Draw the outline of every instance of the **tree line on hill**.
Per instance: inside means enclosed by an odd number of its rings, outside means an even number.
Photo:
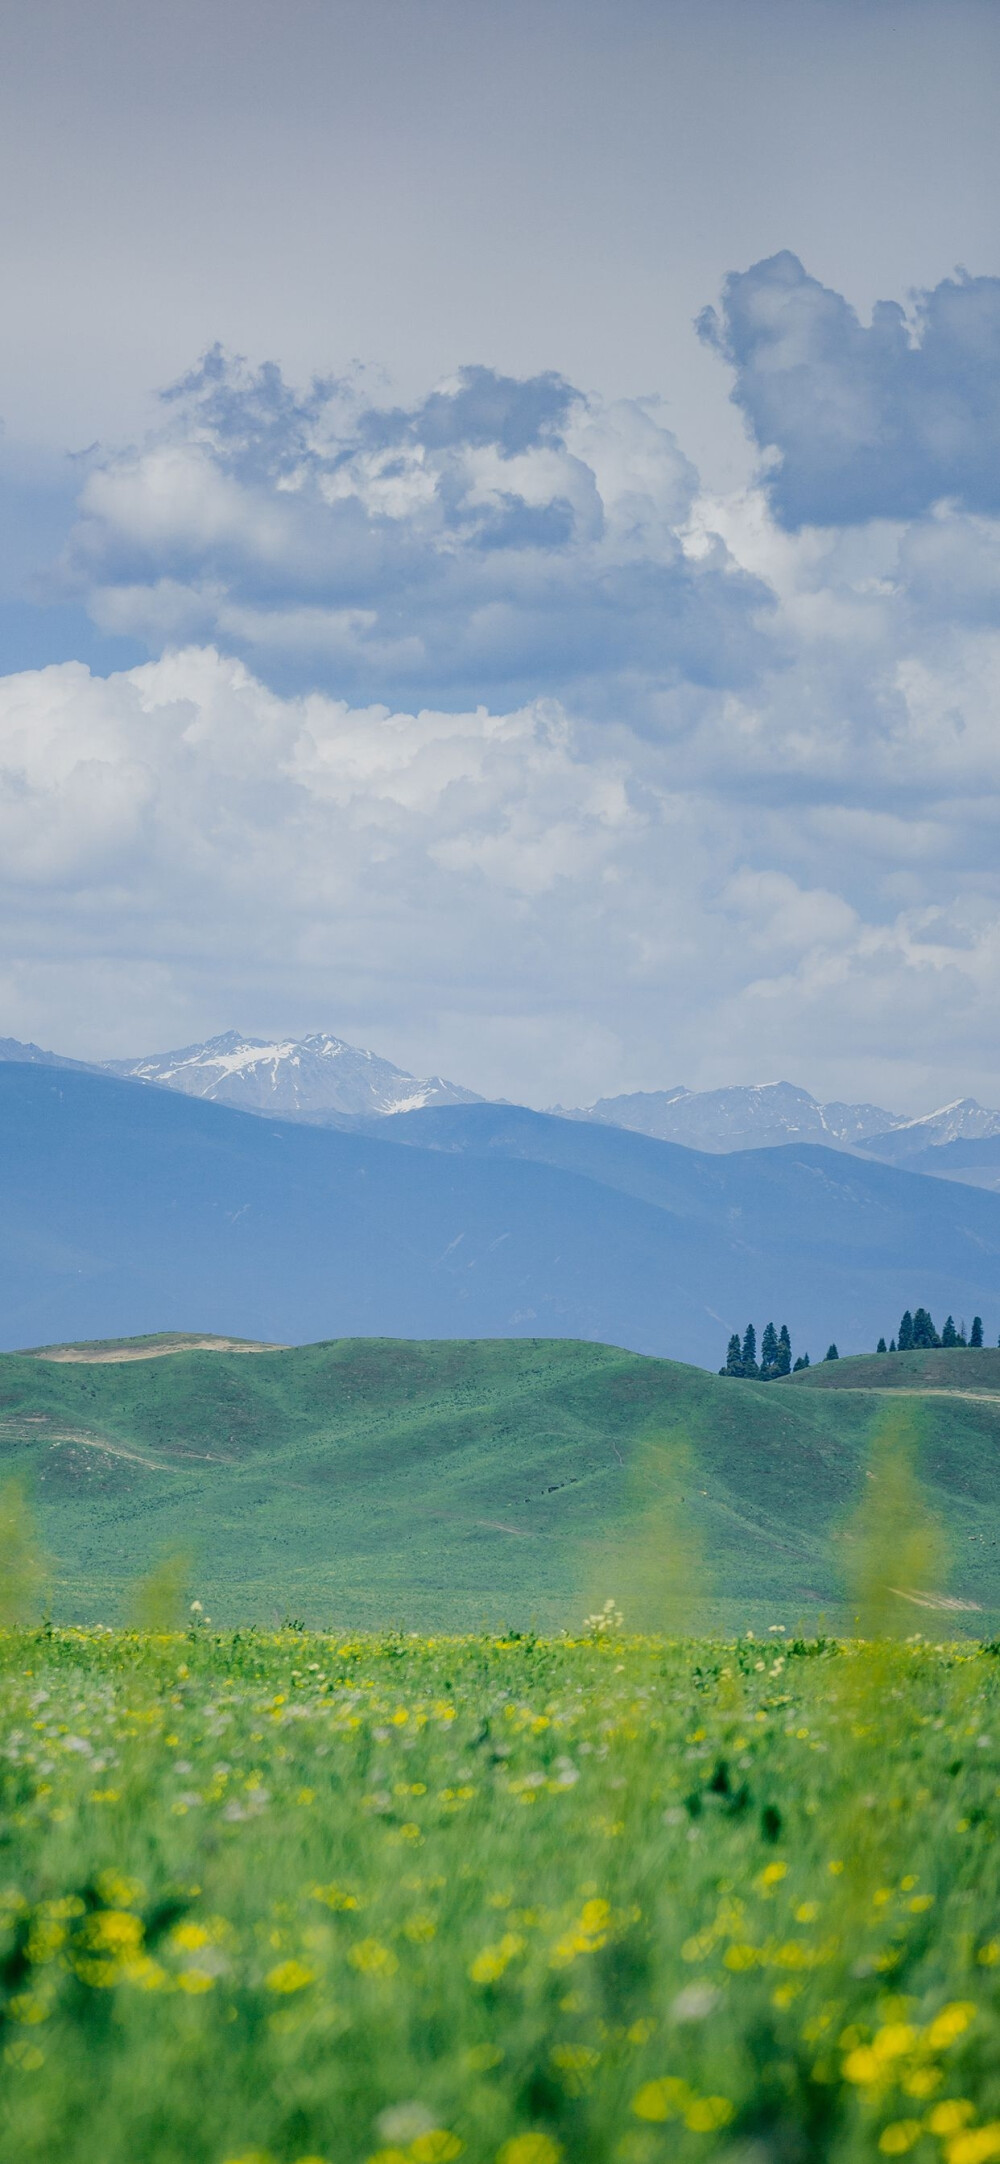
[[[891,1339],[887,1348],[884,1338],[880,1338],[876,1350],[880,1353],[940,1347],[948,1348],[965,1347],[978,1350],[984,1346],[982,1317],[975,1316],[968,1337],[963,1321],[958,1327],[950,1313],[939,1336],[928,1310],[920,1306],[913,1312],[906,1310],[901,1319],[897,1338]]]
[[[758,1361],[756,1332],[752,1323],[747,1325],[742,1341],[738,1333],[733,1333],[729,1339],[725,1364],[719,1370],[720,1375],[753,1380],[772,1380],[810,1367],[810,1355],[806,1353],[792,1362],[790,1336],[786,1323],[777,1332],[772,1322],[768,1322],[762,1334]],[[967,1337],[964,1321],[957,1326],[952,1315],[948,1316],[939,1335],[929,1312],[924,1306],[912,1311],[906,1310],[902,1316],[897,1337],[892,1338],[888,1346],[883,1336],[879,1338],[876,1350],[879,1354],[938,1347],[981,1349],[984,1343],[982,1318],[975,1315]],[[826,1361],[839,1359],[837,1344],[831,1343],[824,1357]]]

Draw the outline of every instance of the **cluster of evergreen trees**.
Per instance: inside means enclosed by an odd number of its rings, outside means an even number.
[[[742,1343],[738,1334],[734,1333],[729,1340],[726,1363],[719,1371],[722,1375],[751,1379],[770,1380],[792,1373],[791,1346],[787,1325],[782,1325],[779,1333],[770,1321],[765,1327],[761,1338],[760,1359],[758,1364],[756,1331],[752,1323],[748,1324]],[[810,1364],[807,1356],[794,1362],[797,1370]]]
[[[930,1312],[921,1306],[915,1312],[905,1311],[900,1321],[898,1337],[891,1340],[887,1349],[884,1337],[879,1339],[876,1351],[880,1353],[939,1347],[951,1348],[958,1347],[981,1348],[983,1344],[983,1325],[981,1317],[974,1316],[970,1334],[966,1336],[964,1322],[957,1328],[952,1316],[948,1315],[940,1335],[936,1331]]]

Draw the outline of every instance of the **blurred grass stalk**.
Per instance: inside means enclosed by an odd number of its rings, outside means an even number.
[[[694,1637],[711,1600],[712,1589],[702,1541],[691,1504],[697,1481],[692,1452],[685,1436],[678,1431],[661,1431],[643,1437],[628,1470],[626,1525],[605,1542],[594,1545],[587,1553],[587,1585],[592,1595],[591,1606],[599,1612],[611,1592],[628,1634],[658,1634],[672,1640]]]
[[[48,1574],[46,1560],[38,1538],[33,1515],[22,1485],[17,1480],[9,1480],[0,1487],[0,1628],[12,1628],[35,1621]]]
[[[128,1621],[137,1631],[161,1634],[180,1631],[188,1620],[187,1597],[191,1566],[189,1558],[184,1552],[166,1553],[133,1586],[128,1603]]]
[[[923,1611],[953,1609],[944,1592],[948,1570],[948,1547],[940,1521],[923,1494],[917,1471],[920,1434],[919,1419],[908,1406],[890,1407],[875,1430],[861,1499],[845,1530],[846,1574],[849,1598],[859,1637],[866,1641],[913,1637]]]

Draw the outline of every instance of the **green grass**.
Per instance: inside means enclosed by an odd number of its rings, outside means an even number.
[[[118,1622],[127,1612],[128,1587],[163,1553],[182,1551],[191,1557],[191,1587],[220,1626],[298,1618],[314,1625],[435,1629],[564,1627],[607,1592],[629,1610],[634,1548],[649,1501],[649,1478],[636,1478],[650,1437],[661,1437],[677,1468],[672,1499],[699,1554],[697,1627],[732,1631],[778,1623],[846,1627],[840,1533],[862,1492],[873,1432],[886,1407],[884,1376],[920,1389],[928,1361],[967,1380],[1000,1370],[1000,1354],[945,1353],[834,1363],[781,1384],[753,1385],[602,1346],[564,1341],[417,1342],[350,1340],[254,1355],[198,1352],[104,1364],[59,1364],[22,1355],[0,1356],[0,1469],[26,1480],[52,1563],[51,1604],[56,1620]],[[968,1602],[971,1629],[1000,1627],[1000,1399],[938,1393],[912,1399],[922,1479],[951,1536],[953,1595]]]
[[[0,2155],[24,2164],[514,2164],[864,2164],[907,2153],[919,2164],[986,2164],[1000,2156],[1000,1666],[980,1647],[572,1640],[217,1634],[152,1638],[75,1631],[0,1635]]]
[[[848,1357],[834,1361],[824,1361],[787,1379],[791,1388],[878,1389],[941,1391],[955,1393],[1000,1392],[1000,1348],[962,1349],[930,1348],[902,1353]]]

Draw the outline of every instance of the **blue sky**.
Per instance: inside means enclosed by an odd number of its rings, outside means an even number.
[[[969,1091],[995,1102],[1000,935],[1000,266],[994,230],[1000,159],[992,108],[1000,19],[992,0],[718,0],[490,6],[437,0],[145,7],[43,1],[14,25],[0,99],[7,338],[0,366],[0,843],[0,1030],[88,1056],[158,1049],[227,1027],[336,1030],[414,1066],[536,1103],[582,1101],[623,1088],[778,1079],[911,1110]]]

